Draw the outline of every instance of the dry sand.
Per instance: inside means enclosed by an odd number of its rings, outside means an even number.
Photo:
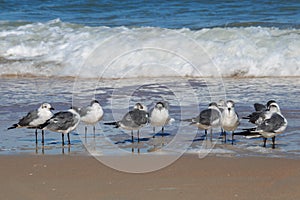
[[[161,170],[154,172],[142,174],[133,174],[116,171],[104,165],[92,157],[86,156],[71,156],[67,155],[53,156],[48,155],[32,156],[0,156],[1,165],[0,176],[1,181],[0,186],[0,199],[21,199],[25,200],[30,199],[70,199],[74,200],[81,199],[152,199],[169,199],[173,200],[182,199],[269,199],[300,199],[300,160],[295,160],[271,158],[256,158],[252,157],[244,158],[207,157],[203,159],[190,155],[184,156],[171,165]]]

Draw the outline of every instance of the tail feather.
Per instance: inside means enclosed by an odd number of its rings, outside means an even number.
[[[12,126],[7,129],[8,130],[17,128],[19,125],[17,124],[13,124]]]
[[[119,127],[119,123],[117,122],[106,122],[103,124],[108,125],[114,125],[116,129],[117,128]]]
[[[242,117],[242,119],[250,119],[250,116],[244,116],[246,117]]]
[[[189,122],[193,122],[193,119],[184,119],[182,120],[179,121]]]
[[[260,134],[259,133],[254,131],[250,129],[244,129],[244,131],[239,132],[235,132],[234,135],[248,136],[252,137],[250,136],[259,136]]]
[[[253,128],[241,129],[245,131],[250,131],[254,132],[256,129],[254,126]]]
[[[103,124],[108,125],[117,125],[117,122],[106,122]]]

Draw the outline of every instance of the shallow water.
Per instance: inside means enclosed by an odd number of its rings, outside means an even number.
[[[183,78],[123,79],[117,80],[108,79],[104,80],[90,79],[31,78],[4,78],[0,79],[1,84],[0,97],[1,101],[0,112],[0,128],[1,132],[0,149],[0,154],[78,154],[89,155],[88,151],[93,155],[109,155],[144,154],[157,154],[188,153],[197,154],[202,157],[208,154],[219,156],[238,156],[243,157],[252,156],[300,158],[300,126],[299,122],[300,116],[299,98],[300,94],[300,78],[266,78],[238,79],[228,78],[224,79],[212,78],[199,78],[195,79]],[[231,145],[231,133],[227,138],[227,142],[222,141],[219,130],[215,130],[212,141],[203,137],[204,132],[179,120],[195,116],[212,101],[216,101],[220,99],[233,99],[236,103],[236,110],[240,116],[244,116],[253,111],[253,103],[258,102],[264,103],[271,99],[275,99],[279,104],[283,113],[288,121],[288,127],[285,132],[276,138],[276,150],[271,149],[271,141],[267,141],[267,148],[262,148],[262,139],[247,139],[239,136],[235,137],[234,145]],[[71,146],[61,147],[61,134],[46,131],[45,138],[45,145],[41,146],[40,137],[37,147],[35,143],[34,130],[24,129],[5,130],[11,125],[15,123],[30,110],[35,109],[43,102],[50,102],[57,111],[67,109],[72,105],[80,106],[89,104],[94,97],[100,101],[105,113],[104,118],[96,127],[96,134],[92,133],[92,127],[88,127],[88,133],[85,138],[84,125],[79,125],[76,131],[71,134]],[[148,126],[141,129],[141,141],[132,143],[130,138],[130,132],[104,125],[103,122],[119,120],[137,101],[147,105],[149,110],[153,107],[155,102],[161,100],[169,101],[170,107],[170,115],[175,121],[170,125],[166,126],[164,135],[157,131],[154,139],[152,127]],[[242,120],[239,128],[252,127],[246,120]]]

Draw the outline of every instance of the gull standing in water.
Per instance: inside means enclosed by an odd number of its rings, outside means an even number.
[[[48,103],[44,103],[36,110],[35,110],[28,112],[28,114],[22,118],[21,118],[17,124],[14,124],[10,127],[7,129],[22,128],[29,128],[36,129],[35,132],[36,143],[38,142],[37,139],[37,130],[40,125],[43,124],[49,119],[53,116],[53,113],[50,111],[55,109]],[[44,144],[44,130],[42,130],[42,144]]]
[[[68,139],[68,143],[70,146],[70,137],[69,133],[74,130],[75,130],[78,125],[80,121],[80,115],[72,108],[66,111],[62,111],[54,114],[53,117],[52,117],[39,127],[40,128],[44,130],[49,130],[54,132],[58,132],[62,134],[62,144],[64,147],[64,134],[67,134]]]
[[[155,127],[162,127],[161,132],[162,130],[162,134],[164,134],[164,126],[169,123],[170,119],[168,107],[167,103],[163,102],[157,102],[155,106],[151,112],[150,117],[150,122],[153,127],[153,133],[154,131],[153,139],[155,136]]]
[[[146,106],[142,105],[141,103],[137,103],[134,107],[134,109],[125,114],[121,121],[111,122],[105,123],[103,124],[110,125],[115,125],[116,129],[120,127],[126,130],[131,130],[131,136],[132,142],[134,141],[133,132],[133,130],[137,130],[138,143],[139,141],[139,130],[148,123],[149,119],[149,114],[148,114]]]
[[[87,133],[87,125],[92,125],[93,127],[93,132],[95,135],[95,127],[96,123],[102,120],[104,112],[101,106],[97,100],[92,100],[89,106],[80,108],[77,108],[76,110],[79,114],[81,118],[81,121],[85,123],[86,124],[85,129],[85,136]]]
[[[243,132],[237,134],[240,135],[244,135],[248,138],[257,137],[263,137],[263,147],[266,147],[266,142],[268,138],[272,138],[272,147],[274,150],[275,146],[275,137],[279,134],[283,133],[284,132],[286,128],[288,123],[285,117],[281,114],[279,106],[276,102],[271,102],[273,103],[270,103],[267,110],[261,114],[259,118],[256,122],[257,126],[256,128],[249,129]]]
[[[212,141],[212,129],[221,127],[222,117],[222,115],[216,103],[215,102],[211,102],[213,103],[210,103],[208,108],[200,112],[200,114],[196,117],[191,119],[183,120],[192,122],[189,124],[192,125],[196,126],[201,129],[205,130],[205,134],[207,137],[207,130],[210,129],[211,139]]]
[[[235,104],[232,100],[228,100],[226,103],[226,107],[223,109],[222,114],[222,125],[223,133],[225,137],[225,144],[226,142],[226,131],[231,131],[232,133],[232,143],[233,145],[234,133],[234,132],[237,128],[239,124],[240,124],[238,115],[235,110]]]

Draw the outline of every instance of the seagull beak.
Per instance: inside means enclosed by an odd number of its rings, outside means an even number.
[[[51,110],[55,110],[52,106],[50,109]]]

